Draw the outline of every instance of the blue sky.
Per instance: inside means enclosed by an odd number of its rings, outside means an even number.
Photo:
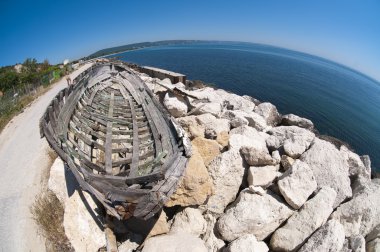
[[[62,62],[65,58],[76,59],[104,48],[138,42],[177,39],[231,40],[264,43],[301,51],[328,58],[358,70],[380,81],[380,0],[337,0],[303,1],[299,0],[231,1],[200,1],[196,0],[188,1],[128,1],[96,1],[50,1],[0,0],[0,65],[8,65],[23,61],[26,57],[34,57],[41,61],[47,59],[54,63]]]

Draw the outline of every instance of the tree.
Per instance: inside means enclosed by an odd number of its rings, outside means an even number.
[[[38,65],[37,64],[37,60],[35,58],[31,59],[33,58],[28,58],[24,61],[22,71],[28,73],[35,73],[37,70]]]
[[[49,61],[46,59],[45,59],[41,65],[41,71],[45,71],[49,69],[50,65]]]
[[[7,71],[2,71],[0,74],[0,90],[4,92],[18,85],[19,81],[19,77],[17,73],[15,71],[11,70],[5,70]]]

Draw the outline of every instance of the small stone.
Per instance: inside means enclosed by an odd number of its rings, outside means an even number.
[[[281,161],[280,161],[282,168],[283,166],[284,171],[287,171],[293,164],[295,160],[292,158],[286,155],[282,155],[281,157]]]
[[[246,189],[250,190],[248,191],[262,196],[264,196],[266,192],[262,187],[258,186],[251,186],[253,185],[250,186]]]
[[[281,160],[281,156],[278,150],[276,150],[272,152],[272,159],[273,159],[275,163],[273,164],[280,164]]]

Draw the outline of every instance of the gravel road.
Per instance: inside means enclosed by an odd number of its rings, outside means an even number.
[[[49,160],[47,153],[49,147],[45,139],[41,139],[39,133],[39,120],[48,105],[55,95],[62,89],[67,86],[65,78],[57,83],[47,92],[35,100],[24,112],[13,118],[0,135],[0,245],[0,251],[23,251],[36,251],[41,252],[45,251],[44,240],[38,233],[36,225],[31,217],[30,208],[36,196],[40,193],[43,188],[44,181],[42,176],[48,169]],[[71,73],[71,79],[72,79],[91,65],[86,65]]]

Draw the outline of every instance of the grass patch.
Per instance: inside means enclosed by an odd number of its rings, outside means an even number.
[[[61,251],[63,252],[74,251],[65,233],[63,225],[64,208],[58,199],[52,191],[47,190],[47,192],[40,195],[35,201],[31,208],[31,211],[33,218],[39,227],[42,234],[46,239],[46,247],[47,251],[56,252]]]

